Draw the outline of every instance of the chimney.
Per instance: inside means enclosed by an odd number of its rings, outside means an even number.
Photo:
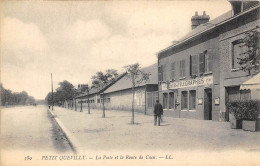
[[[198,26],[200,25],[208,22],[210,18],[208,14],[207,16],[205,11],[203,11],[203,15],[198,15],[198,12],[196,11],[194,16],[192,16],[191,21],[192,25],[192,29],[194,29]]]

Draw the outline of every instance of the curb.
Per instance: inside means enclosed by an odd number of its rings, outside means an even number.
[[[74,136],[62,123],[50,109],[46,109],[51,113],[53,119],[54,119],[61,129],[68,141],[72,149],[75,154],[82,154],[82,151],[80,147],[82,147],[79,142]]]

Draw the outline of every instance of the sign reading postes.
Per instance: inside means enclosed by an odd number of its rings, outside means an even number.
[[[198,86],[205,85],[209,85],[213,84],[213,76],[208,76],[206,77],[193,79],[189,80],[185,80],[176,82],[170,82],[168,90],[169,89],[176,89],[188,87]],[[162,91],[163,89],[163,83],[162,85]],[[166,87],[167,89],[167,85],[166,83]]]

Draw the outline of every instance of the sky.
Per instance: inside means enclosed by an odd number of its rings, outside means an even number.
[[[104,71],[108,69],[116,69],[120,72],[123,72],[123,66],[139,62],[143,68],[157,62],[157,53],[161,50],[171,45],[172,41],[176,41],[191,30],[191,18],[197,10],[201,15],[204,10],[209,15],[211,20],[230,10],[231,6],[227,0],[221,0],[219,1],[20,1],[2,2],[1,9],[1,82],[4,87],[16,92],[26,91],[29,95],[33,96],[37,99],[44,99],[51,90],[51,72],[53,75],[54,90],[58,87],[58,83],[64,80],[71,82],[74,86],[85,83],[91,84],[91,78],[97,71]]]

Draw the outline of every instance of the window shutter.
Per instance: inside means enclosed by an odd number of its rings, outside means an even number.
[[[185,60],[183,60],[183,67],[182,65],[183,69],[183,76],[184,78],[186,74],[185,69]]]
[[[206,54],[202,53],[200,54],[199,55],[199,73],[201,74],[205,72],[205,55]]]
[[[190,76],[192,76],[192,56],[190,54]]]
[[[178,61],[180,62],[179,65],[180,63],[179,68],[180,72],[178,73],[180,73],[180,77],[182,77],[182,61]]]
[[[181,60],[180,63],[180,77],[184,77],[185,75],[185,60]]]
[[[162,68],[162,74],[163,72],[162,76],[162,80],[165,81],[166,81],[166,65],[163,65]]]
[[[171,65],[171,78],[174,79],[175,77],[175,63],[174,61]]]

